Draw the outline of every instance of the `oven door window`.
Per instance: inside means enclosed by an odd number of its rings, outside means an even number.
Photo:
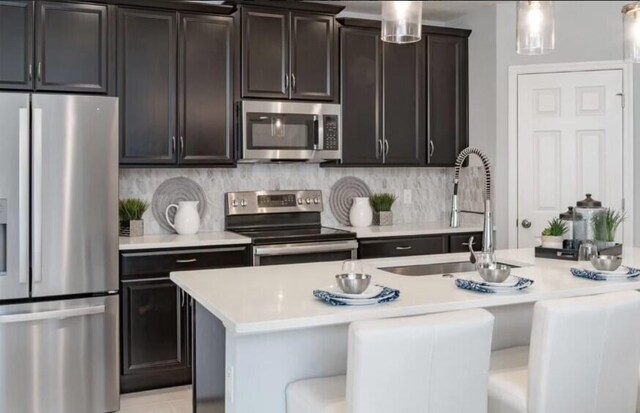
[[[317,116],[298,114],[249,113],[246,116],[247,132],[246,136],[248,149],[271,149],[278,150],[282,149],[303,150],[313,150],[318,130]]]

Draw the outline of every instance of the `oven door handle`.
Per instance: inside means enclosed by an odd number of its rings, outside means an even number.
[[[276,245],[260,246],[254,247],[254,256],[277,256],[292,255],[310,253],[318,253],[338,251],[350,251],[358,248],[358,243],[354,240],[343,242],[335,242],[289,244]]]

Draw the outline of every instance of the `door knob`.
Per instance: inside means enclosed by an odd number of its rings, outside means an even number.
[[[522,221],[521,224],[523,228],[527,228],[527,229],[531,227],[532,223],[528,220],[527,221],[526,219]]]

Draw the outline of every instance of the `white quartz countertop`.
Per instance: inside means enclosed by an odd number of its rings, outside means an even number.
[[[373,282],[401,290],[401,297],[393,302],[369,306],[352,307],[344,306],[335,307],[313,298],[312,291],[332,284],[336,273],[341,271],[341,262],[332,262],[180,272],[171,273],[171,279],[209,311],[223,322],[226,328],[237,334],[252,334],[348,323],[358,320],[414,315],[446,311],[532,302],[544,299],[587,295],[640,288],[640,281],[595,281],[573,277],[568,270],[578,262],[534,258],[534,249],[499,250],[496,257],[503,262],[525,266],[513,270],[514,274],[534,279],[535,284],[523,291],[505,294],[484,294],[460,289],[455,286],[454,280],[437,275],[413,277],[401,276],[378,269],[382,267],[468,260],[469,253],[433,255],[369,260],[363,261],[365,271],[372,275]],[[640,267],[640,249],[625,250],[625,265]]]
[[[251,244],[251,239],[231,232],[223,231],[217,232],[205,232],[193,235],[162,234],[152,235],[145,235],[141,237],[119,237],[119,247],[120,251],[132,250],[195,247],[218,246],[228,245]]]
[[[397,224],[386,226],[372,226],[361,228],[346,226],[337,226],[337,228],[357,233],[357,238],[362,239],[371,238],[392,237],[432,235],[447,233],[458,233],[479,232],[483,232],[482,224],[468,225],[462,225],[457,228],[451,228],[448,222],[432,222],[430,223],[415,223]]]

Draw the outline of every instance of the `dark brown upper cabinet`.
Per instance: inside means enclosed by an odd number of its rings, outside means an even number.
[[[1,1],[0,6],[0,88],[26,90],[33,88],[33,61],[34,5],[32,1]]]
[[[383,43],[380,39],[379,29],[355,27],[341,27],[340,32],[341,54],[341,76],[343,119],[343,165],[360,166],[374,165],[419,166],[425,164],[425,148],[424,129],[425,117],[424,72],[424,46],[422,42],[404,45],[389,44]]]
[[[120,164],[175,164],[177,160],[176,107],[177,13],[157,11],[120,8],[118,14],[118,93],[120,104]]]
[[[107,48],[108,30],[108,14],[106,5],[51,2],[36,2],[36,90],[86,92],[107,93],[108,52]]]
[[[453,166],[460,151],[468,146],[468,41],[469,31],[449,29],[451,34],[427,33],[424,36],[426,40],[427,66],[427,154],[429,166]]]
[[[261,8],[241,7],[242,43],[242,97],[251,98],[291,99],[333,101],[336,96],[335,78],[337,55],[334,32],[335,28],[335,16],[308,12]]]
[[[120,8],[118,22],[118,69],[120,108],[121,165],[174,166],[183,164],[198,165],[233,165],[233,116],[234,25],[232,17],[205,14]]]
[[[179,162],[183,164],[233,164],[233,109],[234,29],[233,20],[229,17],[195,14],[181,14],[179,37],[178,83],[179,111],[178,119],[180,134]]]
[[[110,26],[109,9],[115,7],[100,4],[48,1],[1,1],[0,6],[0,89],[98,93],[108,93],[109,59],[113,45],[109,42]]]

